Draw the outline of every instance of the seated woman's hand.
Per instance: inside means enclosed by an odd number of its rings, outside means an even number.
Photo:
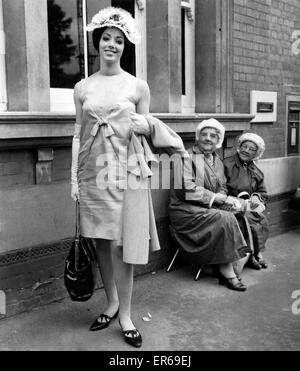
[[[234,197],[228,196],[226,200],[226,204],[231,207],[231,211],[240,211],[241,207],[241,203],[238,199]]]
[[[217,193],[216,195],[215,193],[214,204],[214,205],[219,206],[221,206],[225,204],[227,197],[227,196],[221,193]]]
[[[243,212],[245,209],[245,200],[243,200],[243,199],[230,196],[228,196],[226,200],[226,201],[225,205],[229,205],[228,206],[231,212],[238,213]]]
[[[132,131],[136,134],[141,135],[149,136],[150,134],[150,128],[148,122],[145,118],[144,116],[134,112],[133,113],[132,111],[130,116],[132,121],[131,126]]]
[[[250,208],[253,209],[257,208],[261,203],[261,201],[258,196],[255,195],[251,197],[250,202]]]

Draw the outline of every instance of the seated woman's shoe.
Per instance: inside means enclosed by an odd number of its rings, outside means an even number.
[[[265,258],[259,257],[255,257],[257,262],[258,262],[261,267],[261,268],[266,269],[268,268],[268,265],[264,259]]]
[[[124,331],[122,328],[120,321],[119,322],[124,338],[125,342],[134,347],[139,348],[142,346],[142,337],[138,330],[136,329]]]
[[[258,261],[256,259],[254,255],[250,255],[249,259],[246,264],[246,267],[256,270],[261,270],[262,268]]]
[[[242,282],[239,278],[237,283],[234,282],[235,278],[227,278],[222,275],[219,278],[219,284],[222,285],[227,286],[227,288],[231,289],[231,290],[243,292],[247,290],[247,286],[245,286]]]
[[[219,282],[223,282],[223,281],[225,278],[220,271],[219,267],[215,266],[213,266],[213,271],[215,275],[219,280]],[[241,276],[237,273],[235,269],[234,268],[234,272],[235,274],[237,279],[241,282],[242,280]]]
[[[100,315],[90,327],[90,331],[97,331],[102,330],[106,328],[110,325],[110,323],[112,320],[117,318],[119,311],[119,309],[113,317],[111,317],[105,314],[100,314]]]

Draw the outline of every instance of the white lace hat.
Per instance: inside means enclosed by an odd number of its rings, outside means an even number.
[[[253,160],[255,161],[261,158],[263,155],[265,151],[265,143],[263,139],[263,138],[256,134],[252,133],[244,133],[238,140],[238,150],[244,142],[249,141],[254,143],[257,147],[258,148],[257,153],[254,159]]]
[[[130,13],[125,10],[121,8],[112,7],[108,7],[101,10],[93,17],[91,22],[86,27],[86,31],[91,32],[95,30],[95,29],[108,27],[117,28],[121,30],[129,41],[134,44],[138,44],[141,38],[140,33],[137,28],[135,20]]]

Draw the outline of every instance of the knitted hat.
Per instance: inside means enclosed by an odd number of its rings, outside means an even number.
[[[95,29],[108,27],[111,28],[117,28],[121,30],[129,41],[134,44],[138,44],[140,41],[140,34],[137,28],[135,20],[130,13],[125,10],[121,8],[112,7],[108,7],[101,10],[93,17],[91,22],[85,27],[88,32],[94,31]]]
[[[198,141],[200,137],[200,133],[203,129],[208,128],[212,128],[216,130],[218,134],[219,140],[217,146],[216,144],[216,148],[221,148],[224,140],[225,133],[225,129],[223,125],[221,123],[214,119],[203,120],[197,127],[196,130],[196,140]]]
[[[265,143],[263,139],[258,135],[253,133],[245,133],[247,134],[243,134],[238,140],[238,150],[244,142],[248,141],[252,142],[256,145],[258,149],[255,158],[252,160],[255,161],[259,159],[263,156],[265,149]]]

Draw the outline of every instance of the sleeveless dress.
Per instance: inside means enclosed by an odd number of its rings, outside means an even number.
[[[132,132],[130,126],[131,122],[130,113],[136,111],[137,98],[136,94],[137,78],[125,72],[118,75],[110,76],[104,76],[98,73],[80,82],[80,97],[83,112],[80,136],[80,147],[78,165],[78,180],[80,192],[80,214],[81,234],[85,237],[118,241],[120,234],[120,230],[122,222],[122,207],[124,199],[124,190],[126,182],[126,172],[128,149]]]

